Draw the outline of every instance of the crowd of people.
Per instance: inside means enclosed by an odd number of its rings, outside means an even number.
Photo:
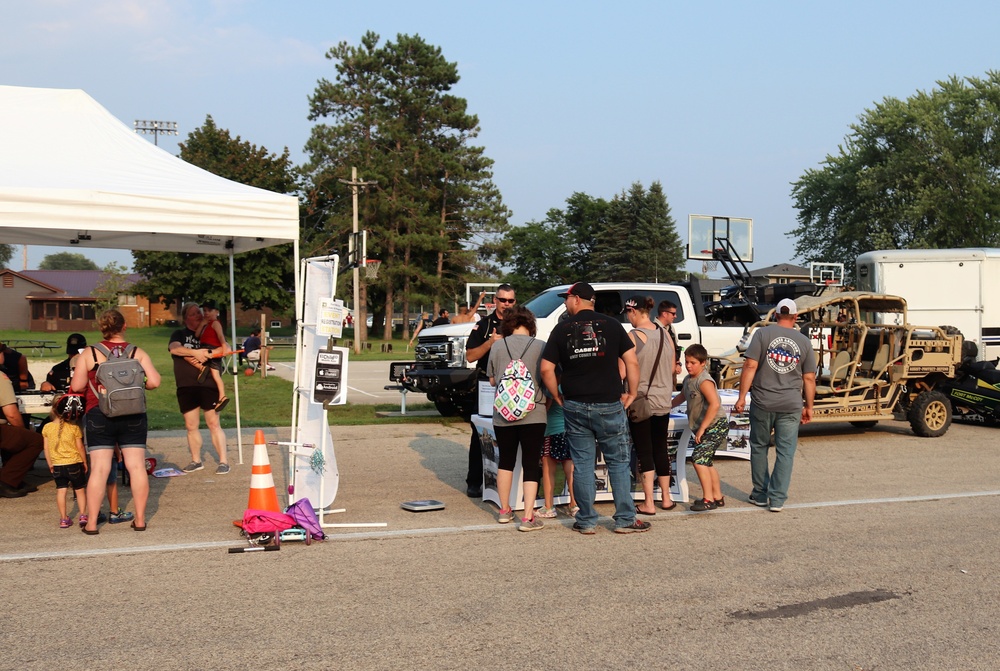
[[[500,498],[499,523],[514,522],[513,475],[519,449],[522,457],[524,511],[517,528],[527,532],[544,528],[544,519],[555,518],[555,474],[561,466],[571,498],[565,512],[574,518],[574,530],[592,535],[597,527],[595,463],[603,456],[614,501],[614,532],[624,534],[648,531],[651,525],[639,516],[655,515],[654,484],[660,485],[662,510],[674,510],[667,444],[670,410],[686,402],[695,468],[703,493],[690,509],[699,513],[726,505],[713,455],[726,441],[730,423],[707,367],[708,352],[696,343],[681,351],[671,327],[678,308],[667,300],[654,307],[653,299],[639,294],[626,300],[622,313],[633,328],[627,332],[618,318],[594,311],[596,293],[590,283],[576,282],[563,294],[567,315],[543,342],[538,339],[534,314],[518,303],[513,286],[504,283],[495,290],[495,309],[478,322],[467,343],[466,356],[482,378],[495,386],[513,364],[524,365],[535,381],[531,408],[514,415],[495,410],[493,421],[499,455],[497,487]],[[24,356],[0,342],[0,498],[19,498],[38,490],[24,479],[42,453],[55,482],[60,529],[72,527],[68,491],[76,493],[79,524],[85,534],[98,535],[101,522],[130,522],[135,531],[145,531],[149,485],[145,459],[147,424],[145,405],[129,414],[119,414],[107,406],[98,368],[107,362],[135,362],[147,391],[160,386],[160,377],[147,352],[128,342],[126,321],[118,310],[107,310],[97,318],[102,340],[91,346],[81,333],[70,334],[65,345],[67,358],[51,368],[40,390],[57,392],[50,416],[36,432],[18,411],[17,394],[34,386]],[[744,412],[750,394],[751,503],[779,513],[787,500],[799,426],[811,421],[816,364],[810,341],[795,329],[796,302],[785,298],[776,307],[776,324],[756,330],[747,348],[735,412]],[[215,362],[230,353],[214,306],[189,303],[181,307],[182,326],[171,334],[168,345],[191,459],[184,472],[203,470],[201,420],[203,416],[218,461],[216,475],[229,474],[226,439],[218,414],[229,402]],[[478,429],[472,426],[466,484],[468,497],[482,497],[483,465]],[[116,473],[120,463],[130,476],[132,512],[119,507]],[[634,451],[643,500],[632,501],[631,464]],[[261,355],[258,329],[245,342],[248,358]],[[767,463],[772,433],[777,457],[772,470]],[[540,487],[544,505],[534,510]],[[678,387],[682,360],[687,373]],[[101,512],[106,497],[111,511]]]
[[[66,358],[53,366],[38,391],[55,393],[50,414],[35,431],[30,418],[20,413],[16,395],[33,389],[26,357],[0,342],[0,498],[19,498],[38,490],[24,478],[42,454],[55,483],[59,528],[73,527],[69,490],[74,489],[79,525],[85,534],[98,535],[99,524],[129,522],[135,531],[145,531],[149,483],[146,464],[147,424],[144,393],[159,387],[161,379],[148,353],[128,342],[126,320],[119,310],[101,312],[97,319],[102,341],[89,345],[84,334],[72,333],[66,339]],[[204,468],[202,457],[201,417],[205,421],[218,462],[216,475],[229,474],[226,437],[217,414],[229,403],[217,363],[231,352],[218,319],[218,311],[213,304],[185,303],[180,310],[184,325],[172,333],[167,346],[173,365],[178,406],[184,420],[191,461],[183,470],[190,473]],[[132,366],[141,382],[118,399],[129,397],[134,405],[112,407],[98,370],[108,361]],[[117,475],[119,467],[128,471],[133,511],[124,511],[118,501]],[[257,328],[246,341],[251,346],[246,357],[259,362],[262,349]],[[111,508],[107,514],[101,510],[106,498]]]
[[[690,505],[693,512],[709,511],[726,506],[713,456],[726,444],[730,422],[708,368],[708,351],[698,343],[681,350],[671,327],[678,309],[670,300],[659,303],[653,320],[654,299],[639,295],[627,299],[622,312],[633,328],[627,332],[618,318],[594,311],[596,293],[590,284],[578,281],[562,294],[568,317],[556,324],[546,343],[537,340],[534,314],[517,303],[514,287],[505,283],[496,290],[496,309],[481,321],[467,342],[466,357],[498,391],[492,420],[499,457],[496,485],[500,501],[499,524],[514,522],[513,474],[519,447],[522,459],[524,513],[517,526],[521,532],[544,528],[543,519],[556,517],[553,488],[556,469],[562,464],[571,498],[565,512],[574,518],[574,530],[589,536],[597,527],[595,463],[603,455],[614,504],[614,532],[624,534],[648,531],[651,525],[638,517],[655,515],[654,483],[661,487],[661,510],[673,510],[677,504],[671,500],[671,467],[667,447],[670,411],[685,402],[691,436],[692,461],[702,489],[702,498]],[[749,502],[781,512],[789,485],[799,425],[810,422],[815,384],[815,361],[809,341],[793,329],[797,311],[794,301],[786,299],[777,305],[776,324],[756,331],[748,348],[735,411],[742,413],[751,394],[751,466],[753,486]],[[497,382],[510,371],[511,362],[521,362],[539,383],[534,389],[533,406],[518,414],[502,410],[511,392]],[[466,493],[471,497],[482,496],[483,471],[478,429],[472,425]],[[639,503],[633,502],[631,471],[633,451],[636,457],[643,496]],[[768,449],[773,431],[777,458],[772,472],[768,470]],[[535,510],[540,483],[544,504]],[[687,375],[679,382],[682,358]]]

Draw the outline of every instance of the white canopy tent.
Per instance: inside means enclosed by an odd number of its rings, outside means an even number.
[[[298,249],[298,199],[230,181],[185,162],[141,138],[83,91],[0,86],[0,239],[1,243],[225,254],[230,256],[230,296],[233,333],[236,327],[232,256],[236,253],[291,242],[294,246],[294,269],[299,274]],[[237,427],[241,424],[237,381]]]

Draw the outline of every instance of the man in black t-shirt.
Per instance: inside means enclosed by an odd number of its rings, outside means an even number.
[[[219,398],[217,385],[209,375],[199,382],[198,376],[199,370],[184,359],[191,355],[204,365],[209,359],[209,349],[202,349],[196,333],[203,319],[203,314],[198,304],[192,302],[183,304],[181,315],[185,327],[172,333],[168,347],[173,360],[179,407],[184,419],[188,445],[192,456],[192,462],[183,468],[186,473],[203,469],[201,457],[202,443],[199,412],[203,412],[213,445],[218,453],[219,464],[216,471],[217,476],[227,474],[231,471],[227,458],[226,436],[221,426],[215,406]]]
[[[593,534],[599,517],[594,507],[596,492],[594,466],[599,448],[605,460],[615,505],[615,533],[647,532],[651,525],[636,518],[631,492],[630,462],[632,442],[625,410],[635,399],[639,376],[639,368],[634,345],[619,321],[594,311],[595,290],[587,282],[577,282],[559,296],[564,298],[570,318],[557,324],[547,341],[541,364],[542,380],[549,393],[564,409],[567,442],[575,465],[573,491],[579,509],[573,529],[585,534]],[[622,394],[620,361],[624,367],[628,390]],[[561,366],[561,380],[556,377],[556,366]]]
[[[486,371],[490,350],[494,343],[503,338],[500,334],[500,325],[506,312],[514,307],[516,300],[514,288],[509,284],[501,284],[497,289],[495,296],[496,307],[493,313],[480,320],[476,328],[469,337],[466,347],[466,357],[468,362],[475,362],[479,380],[489,380]],[[470,441],[469,464],[467,478],[467,496],[475,498],[482,497],[483,471],[483,462],[479,436],[476,426],[472,425],[472,436]]]
[[[451,323],[449,311],[446,309],[441,309],[439,312],[439,317],[434,320],[430,325],[435,326],[443,325]]]
[[[68,391],[70,382],[73,373],[72,360],[87,346],[86,337],[78,333],[74,333],[67,337],[66,350],[67,358],[51,368],[47,375],[46,379],[40,386],[41,391],[57,391],[64,392]]]

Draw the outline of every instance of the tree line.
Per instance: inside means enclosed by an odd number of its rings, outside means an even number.
[[[510,281],[523,295],[574,280],[664,281],[682,279],[685,256],[663,185],[634,183],[609,198],[576,192],[540,219],[516,227],[493,179],[493,161],[476,141],[481,129],[466,100],[452,93],[460,78],[457,65],[417,35],[400,35],[387,42],[370,31],[356,44],[342,42],[325,54],[332,64],[332,79],[321,79],[309,99],[309,119],[315,122],[306,146],[307,161],[299,167],[290,162],[288,149],[277,155],[218,128],[211,116],[180,145],[180,158],[226,178],[300,198],[301,255],[340,253],[345,265],[352,220],[351,168],[367,183],[359,198],[360,227],[369,231],[368,256],[383,262],[377,279],[360,279],[362,339],[366,312],[371,309],[384,338],[391,335],[391,314],[403,312],[405,329],[420,307],[452,307],[468,282]],[[793,231],[796,257],[804,261],[842,261],[850,273],[857,255],[868,250],[913,247],[996,246],[1000,243],[1000,74],[991,71],[985,78],[952,78],[903,100],[888,97],[861,115],[840,147],[790,186],[798,216]],[[212,255],[133,251],[135,271],[147,277],[136,290],[172,302],[191,296],[228,303],[228,260]],[[236,296],[242,307],[288,310],[294,301],[291,246],[247,252],[236,256]],[[338,295],[352,295],[351,273],[342,273]],[[9,261],[14,249],[0,244],[0,261]]]

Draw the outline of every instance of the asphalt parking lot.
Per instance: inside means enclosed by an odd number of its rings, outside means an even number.
[[[226,548],[243,544],[231,523],[246,508],[252,447],[228,476],[214,476],[214,460],[207,454],[204,472],[153,481],[147,532],[135,533],[125,525],[104,525],[98,537],[58,528],[53,484],[39,478],[40,492],[21,499],[0,500],[0,586],[8,609],[0,633],[4,668],[48,669],[55,660],[72,668],[113,667],[172,669],[273,667],[385,669],[558,668],[932,669],[993,669],[1000,585],[996,568],[1000,511],[1000,446],[995,429],[957,425],[939,439],[917,439],[901,421],[864,432],[839,424],[805,428],[787,507],[778,514],[745,503],[750,484],[747,461],[719,461],[727,508],[709,513],[658,513],[648,534],[613,535],[609,517],[595,536],[579,536],[563,516],[532,535],[495,522],[495,507],[463,496],[468,433],[463,426],[398,425],[334,428],[339,489],[329,521],[348,524],[383,523],[387,526],[331,529],[329,541],[309,545],[285,543],[278,552],[229,555]],[[164,465],[187,463],[182,432],[152,436],[150,451]],[[421,497],[446,502],[443,511],[409,514],[399,503]],[[279,494],[286,487],[284,448],[268,449]],[[286,440],[287,431],[268,430],[267,440]]]

